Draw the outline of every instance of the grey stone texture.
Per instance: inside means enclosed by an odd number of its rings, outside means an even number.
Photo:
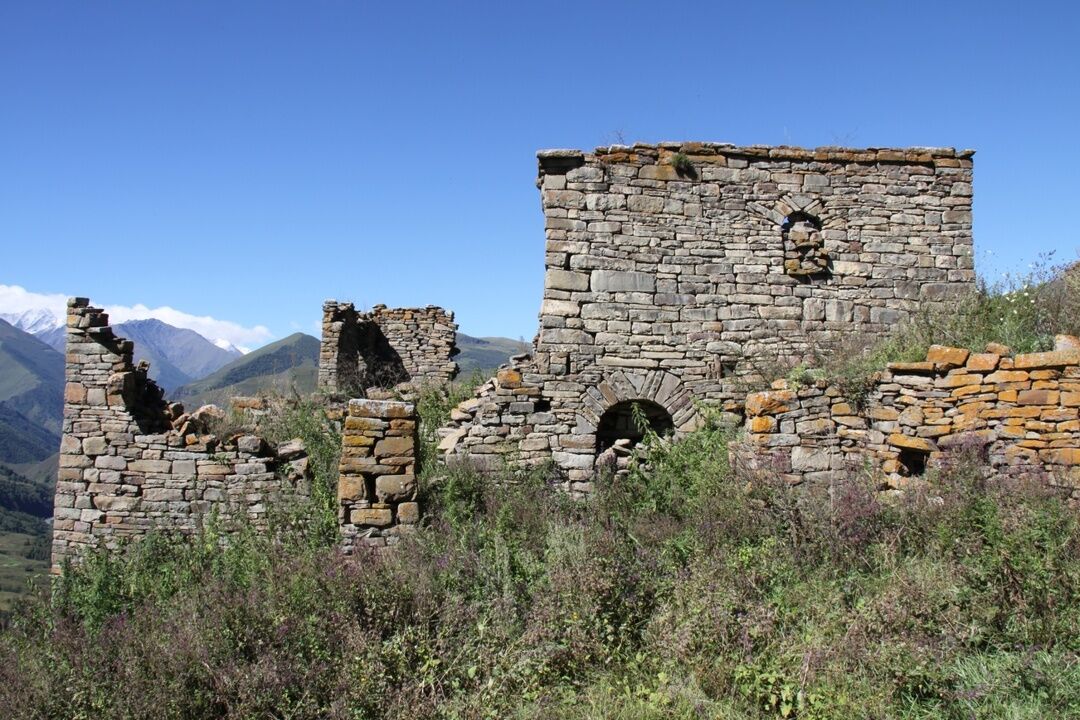
[[[189,414],[178,404],[167,404],[159,387],[147,375],[147,365],[132,365],[133,342],[115,336],[102,309],[91,307],[87,298],[73,298],[68,303],[63,431],[54,505],[52,560],[54,572],[85,549],[101,545],[112,548],[123,539],[139,537],[155,530],[194,532],[215,512],[223,518],[245,516],[258,528],[266,526],[268,509],[283,499],[305,497],[311,493],[305,452],[299,440],[272,448],[260,437],[219,438],[205,431],[210,407]]]
[[[456,376],[459,367],[452,359],[458,352],[456,345],[456,325],[453,313],[435,306],[420,308],[388,308],[384,305],[375,305],[370,312],[358,312],[353,304],[329,300],[324,303],[318,384],[320,391],[329,395],[362,396],[369,387],[389,388],[402,383],[422,384],[448,382]]]
[[[442,447],[450,462],[537,464],[551,459],[563,471],[569,489],[586,491],[593,474],[597,426],[609,408],[627,400],[648,400],[668,411],[678,432],[696,426],[695,401],[737,407],[748,377],[763,363],[803,357],[811,349],[826,348],[845,334],[881,335],[920,306],[943,303],[974,286],[971,214],[973,152],[941,148],[876,149],[749,147],[702,143],[599,147],[593,153],[565,150],[539,152],[539,183],[546,230],[545,287],[533,357],[519,357],[458,410],[454,426],[444,429]]]

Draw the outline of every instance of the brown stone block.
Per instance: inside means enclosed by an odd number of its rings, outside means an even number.
[[[983,376],[978,374],[972,374],[951,372],[944,377],[938,378],[935,382],[935,386],[941,388],[955,388],[972,385],[981,385],[983,381]]]
[[[499,387],[504,388],[511,389],[520,387],[522,383],[522,374],[517,370],[509,368],[505,368],[498,371],[496,375],[496,379]]]
[[[990,386],[986,386],[974,384],[954,389],[951,394],[954,397],[959,398],[977,394],[981,392],[992,392]]]
[[[938,345],[932,345],[927,352],[926,361],[933,363],[939,367],[958,367],[964,365],[970,353],[967,349]]]
[[[791,409],[791,405],[798,399],[794,392],[783,390],[771,390],[748,394],[746,398],[745,407],[746,414],[751,417],[761,415],[773,415],[787,412]]]
[[[378,527],[386,527],[391,525],[393,521],[392,510],[388,508],[358,508],[352,510],[350,514],[350,523],[357,525],[362,525]]]
[[[378,457],[399,457],[405,455],[411,455],[414,450],[414,442],[412,437],[388,437],[381,440],[376,444],[374,453]]]
[[[1046,422],[1054,422],[1058,423],[1076,419],[1078,416],[1077,408],[1050,408],[1042,412],[1039,419]]]
[[[1060,404],[1066,407],[1080,407],[1080,392],[1066,391],[1068,392],[1062,392],[1060,396]]]
[[[965,365],[966,369],[970,370],[983,372],[992,371],[996,369],[1000,361],[1001,357],[998,353],[987,352],[985,353],[972,353],[969,357]]]
[[[1015,445],[1006,448],[1004,454],[1007,460],[1011,464],[1029,463],[1037,460],[1038,454],[1032,449]]]
[[[854,415],[855,413],[852,407],[847,402],[842,402],[833,405],[831,409],[832,414],[844,416]]]
[[[1048,445],[1047,441],[1040,439],[1026,438],[1017,442],[1017,446],[1034,449],[1042,449],[1047,447]]]
[[[365,480],[362,476],[348,475],[340,475],[338,483],[338,497],[339,501],[359,501],[366,500],[366,485]]]
[[[1030,380],[1030,375],[1027,371],[1011,370],[999,370],[990,374],[985,377],[985,382],[990,383],[1007,383],[1026,382]]]
[[[1000,402],[1011,403],[1015,403],[1018,398],[1018,390],[1002,390],[998,392],[997,398]]]
[[[415,498],[417,486],[414,475],[386,475],[375,478],[375,491],[380,503],[392,503],[411,500]]]
[[[87,395],[86,389],[81,383],[70,382],[65,385],[64,401],[73,404],[80,404],[85,403]]]
[[[887,407],[875,407],[870,409],[869,413],[869,417],[874,420],[891,421],[897,420],[899,416],[899,412],[893,408]]]
[[[345,420],[345,427],[346,431],[377,432],[382,431],[388,427],[388,423],[382,420],[373,418],[349,416]]]
[[[373,446],[375,442],[374,438],[365,435],[351,434],[347,434],[342,437],[343,446],[356,448],[357,447],[366,447]]]
[[[415,502],[402,502],[397,507],[397,517],[399,522],[403,524],[414,524],[419,522],[420,517],[419,504]]]
[[[1016,402],[1021,405],[1057,405],[1060,395],[1059,391],[1042,389],[1019,391]]]
[[[402,433],[411,433],[416,427],[416,423],[414,420],[398,419],[390,421],[390,429]]]
[[[1074,350],[1021,354],[1014,357],[1014,366],[1018,369],[1036,369],[1058,367],[1080,364],[1080,351]]]
[[[937,446],[932,441],[922,438],[911,437],[900,433],[893,433],[888,438],[888,444],[896,447],[924,452],[933,452],[937,450]]]
[[[1080,448],[1055,448],[1044,450],[1039,454],[1045,461],[1051,464],[1073,466],[1080,465]]]
[[[758,416],[750,418],[749,424],[749,431],[753,433],[770,433],[776,428],[776,422],[775,418],[767,416]]]
[[[895,374],[902,374],[909,373],[924,374],[933,372],[935,368],[934,362],[893,362],[888,364],[887,368]]]

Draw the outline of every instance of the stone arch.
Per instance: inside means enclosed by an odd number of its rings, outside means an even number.
[[[846,219],[836,212],[819,197],[812,195],[793,193],[785,193],[771,207],[758,203],[753,202],[748,204],[748,208],[754,213],[779,226],[783,226],[789,217],[795,214],[800,214],[815,217],[820,223],[822,229],[844,229],[846,225]]]
[[[644,429],[639,426],[639,419],[643,419],[651,431],[662,437],[675,431],[672,417],[663,407],[649,400],[629,400],[616,403],[606,410],[600,418],[597,428],[595,440],[596,453],[600,454],[620,441],[628,441],[628,447],[632,447],[640,442],[645,435]]]
[[[701,418],[694,405],[694,396],[678,377],[663,370],[624,371],[618,370],[608,375],[599,383],[585,392],[578,420],[579,428],[595,435],[606,412],[618,404],[639,401],[655,404],[670,417],[676,436],[689,432],[700,426]]]

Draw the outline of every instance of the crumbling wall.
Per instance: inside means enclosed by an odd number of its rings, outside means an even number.
[[[541,417],[505,402],[501,385],[481,389],[478,407],[461,407],[456,427],[447,429],[444,449],[450,456],[486,454],[517,458],[544,451],[564,471],[570,483],[587,483],[592,478],[599,422],[630,400],[645,400],[680,432],[695,427],[694,401],[738,407],[745,379],[779,359],[797,359],[850,334],[880,336],[920,307],[945,303],[974,287],[971,226],[972,151],[932,148],[854,150],[668,143],[597,149],[594,153],[566,150],[539,152],[539,178],[546,231],[545,288],[533,360],[510,367],[540,392],[532,401],[544,408]]]
[[[339,469],[338,501],[343,547],[348,553],[358,547],[381,547],[395,544],[403,532],[407,532],[419,522],[420,510],[417,500],[417,437],[418,423],[414,405],[406,402],[353,399],[348,402],[342,430],[342,451]]]
[[[329,300],[324,303],[318,384],[323,393],[360,396],[367,387],[392,387],[401,383],[449,382],[457,375],[458,366],[452,359],[458,352],[456,345],[456,324],[452,313],[434,306],[422,308],[388,308],[384,305],[377,305],[368,313],[358,312],[352,304]]]
[[[137,537],[158,529],[193,533],[214,511],[225,517],[243,515],[260,527],[265,526],[270,507],[281,498],[308,496],[307,460],[302,443],[294,442],[271,448],[257,435],[223,439],[206,433],[204,419],[165,402],[161,389],[147,376],[146,367],[132,365],[133,343],[114,335],[106,314],[81,297],[68,302],[64,423],[55,498],[52,559],[54,571],[85,548],[104,544],[111,547],[123,538]]]
[[[990,346],[982,353],[941,346],[932,346],[924,362],[891,364],[878,378],[863,407],[845,397],[839,389],[819,383],[801,387],[779,380],[772,390],[750,394],[746,398],[747,436],[737,452],[752,466],[764,466],[784,474],[790,482],[828,485],[862,464],[882,471],[889,487],[902,489],[943,459],[945,451],[962,445],[973,446],[986,454],[988,467],[998,473],[1035,470],[1046,475],[1048,483],[1080,497],[1080,342],[1063,336],[1056,351],[1010,356],[1004,346]]]

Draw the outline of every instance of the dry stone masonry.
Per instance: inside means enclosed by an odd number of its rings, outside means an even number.
[[[546,230],[545,287],[533,357],[517,359],[456,412],[454,426],[445,430],[442,447],[451,462],[536,464],[551,458],[564,473],[570,490],[588,491],[597,455],[626,437],[630,408],[637,402],[655,425],[686,432],[698,422],[695,401],[738,407],[745,378],[776,359],[797,359],[848,334],[881,335],[921,306],[943,303],[974,287],[971,223],[972,151],[932,148],[854,150],[838,148],[747,147],[702,143],[599,147],[592,153],[561,149],[539,153],[539,179]]]
[[[401,533],[406,532],[419,521],[419,506],[417,502],[417,419],[414,405],[407,402],[352,399],[348,403],[343,429],[338,491],[343,546],[348,553],[358,545],[378,547],[395,544]]]
[[[458,352],[456,345],[456,326],[453,313],[432,305],[422,308],[388,308],[384,305],[377,305],[368,313],[358,312],[352,304],[329,300],[324,303],[318,384],[321,391],[330,395],[361,396],[368,387],[388,388],[406,382],[416,384],[449,382],[457,375],[458,366],[452,359]]]
[[[991,469],[1000,473],[1037,471],[1051,484],[1080,499],[1080,341],[1069,336],[1059,336],[1055,351],[1014,355],[1005,346],[991,345],[982,353],[934,345],[923,362],[893,363],[879,377],[862,408],[839,391],[822,383],[799,387],[781,379],[770,390],[746,396],[747,437],[739,452],[750,464],[780,471],[794,484],[818,484],[828,487],[832,481],[863,465],[884,471],[889,487],[902,489],[942,460],[950,449],[968,445],[985,453]]]
[[[282,497],[305,497],[310,491],[304,447],[298,440],[273,447],[254,434],[225,440],[206,433],[209,409],[188,414],[179,404],[167,404],[160,389],[147,375],[147,365],[132,365],[133,342],[116,336],[108,324],[108,316],[81,297],[68,302],[65,399],[62,443],[56,487],[53,532],[53,571],[57,571],[65,560],[75,558],[81,550],[101,544],[111,547],[123,538],[135,538],[155,530],[194,532],[215,512],[225,517],[243,515],[264,527],[270,507]]]

